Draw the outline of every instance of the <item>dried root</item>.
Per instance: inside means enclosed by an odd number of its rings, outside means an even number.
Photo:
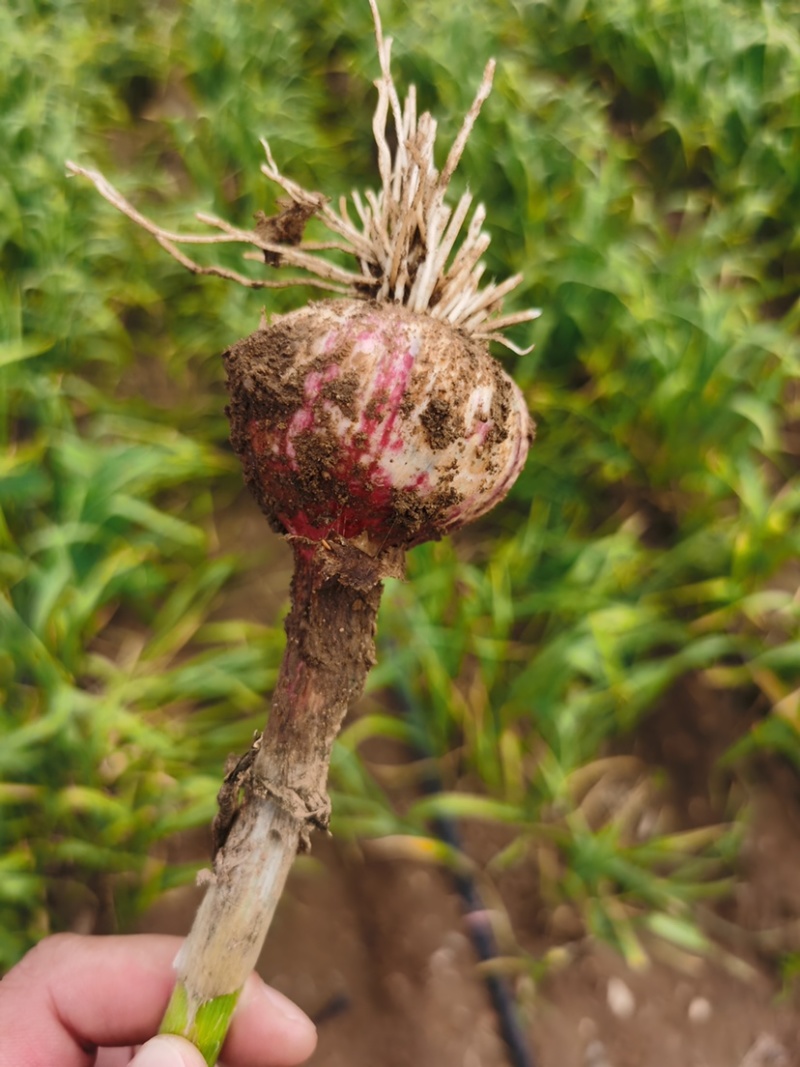
[[[462,231],[472,205],[472,195],[466,191],[454,209],[444,204],[448,187],[482,107],[491,90],[495,64],[490,59],[475,97],[440,173],[434,165],[436,122],[428,112],[417,115],[415,87],[411,86],[402,106],[390,72],[391,38],[384,38],[376,2],[371,0],[382,76],[376,82],[378,101],[373,121],[381,181],[380,192],[352,193],[353,221],[344,196],[335,210],[323,194],[307,191],[279,171],[266,139],[261,141],[267,158],[261,169],[267,178],[281,188],[288,199],[279,201],[280,213],[270,219],[260,215],[253,230],[241,230],[212,215],[198,214],[197,218],[217,233],[183,234],[164,230],[139,212],[99,172],[67,162],[68,173],[87,177],[110,203],[153,236],[166,251],[191,272],[222,277],[251,288],[283,288],[299,285],[313,286],[337,294],[400,304],[448,323],[470,335],[499,342],[519,352],[499,331],[540,316],[535,308],[503,315],[503,298],[521,282],[521,274],[480,287],[484,268],[480,260],[491,242],[483,227],[486,215],[483,205],[477,205],[464,235]],[[281,278],[254,278],[218,265],[204,266],[182,251],[179,245],[237,243],[257,248],[244,256],[274,267],[291,267],[304,273]],[[304,224],[316,215],[337,239],[329,242],[302,242]],[[342,268],[323,255],[330,250],[348,253],[358,262],[359,272]],[[398,144],[393,157],[387,132],[390,115]]]

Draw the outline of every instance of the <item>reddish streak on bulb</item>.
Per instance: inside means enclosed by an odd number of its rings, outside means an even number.
[[[412,342],[405,351],[398,353],[387,345],[376,365],[370,403],[361,411],[357,425],[348,431],[340,445],[338,459],[328,472],[331,479],[348,485],[349,497],[333,520],[324,516],[328,502],[315,509],[279,510],[276,516],[290,534],[317,541],[334,533],[346,539],[356,537],[363,533],[378,535],[385,530],[385,516],[392,499],[392,477],[376,458],[387,450],[397,453],[404,449],[404,440],[395,430],[401,402],[406,391],[418,346]],[[341,375],[341,367],[334,363],[320,371],[310,371],[303,385],[304,405],[295,412],[285,429],[267,426],[255,419],[248,425],[255,453],[271,452],[275,459],[277,479],[271,478],[273,495],[279,500],[283,494],[276,481],[298,474],[299,464],[295,441],[302,434],[322,430],[321,418],[331,414],[334,405],[321,395],[323,387]],[[423,491],[429,481],[428,473],[420,472],[406,488]],[[374,339],[374,330],[364,330],[357,337],[358,342],[369,345]],[[325,346],[328,351],[335,347],[336,336],[332,335]]]

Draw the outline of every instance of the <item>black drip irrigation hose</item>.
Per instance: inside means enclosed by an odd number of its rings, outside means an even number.
[[[497,1020],[499,1033],[506,1047],[511,1067],[537,1067],[537,1063],[521,1021],[519,1009],[508,982],[502,975],[489,972],[483,977]],[[461,900],[467,931],[478,959],[483,964],[498,958],[497,944],[488,914],[475,880],[466,872],[450,871],[452,881]],[[404,715],[412,727],[414,739],[413,745],[419,758],[431,762],[434,756],[427,743],[427,730],[407,693],[393,689]],[[430,822],[431,830],[439,840],[455,851],[463,852],[463,842],[456,820],[443,816],[436,816]],[[443,784],[438,772],[431,770],[424,775],[420,784],[424,794],[428,796],[443,793]]]
[[[522,1025],[518,1008],[508,982],[503,976],[489,972],[483,977],[497,1019],[499,1033],[506,1046],[512,1067],[536,1067],[536,1062]],[[475,881],[469,874],[453,871],[450,876],[461,899],[466,927],[478,959],[482,964],[498,958],[497,944],[488,914]],[[463,842],[455,820],[439,816],[431,819],[431,829],[438,839],[454,850],[463,852]],[[422,783],[423,792],[428,796],[442,792],[442,784],[439,775],[427,774]]]

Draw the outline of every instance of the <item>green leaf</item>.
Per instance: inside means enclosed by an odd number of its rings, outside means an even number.
[[[707,955],[712,947],[711,943],[691,920],[667,914],[663,912],[654,912],[644,918],[644,923],[653,934],[666,940],[689,952],[699,955]]]
[[[55,342],[51,339],[42,337],[27,337],[27,338],[14,341],[0,341],[0,367],[5,367],[25,361],[49,351],[53,348]]]
[[[442,792],[415,802],[409,808],[407,817],[414,822],[439,817],[458,819],[471,819],[509,823],[519,822],[521,813],[517,807],[484,797],[460,793]]]

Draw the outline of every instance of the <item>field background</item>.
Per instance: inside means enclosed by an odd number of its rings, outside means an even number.
[[[380,617],[379,664],[335,751],[333,839],[300,865],[265,955],[264,970],[321,1020],[318,1064],[506,1063],[482,979],[500,973],[540,1064],[738,1064],[762,1031],[793,1054],[795,978],[800,970],[800,655],[798,299],[800,288],[800,18],[791,0],[417,1],[381,4],[399,87],[414,82],[449,145],[492,54],[498,77],[455,180],[488,205],[488,274],[525,273],[515,306],[541,306],[541,320],[511,332],[533,354],[501,357],[525,391],[539,430],[526,470],[503,507],[451,540],[413,550],[407,584],[389,582]],[[334,197],[377,184],[371,125],[378,68],[367,3],[204,1],[128,5],[112,0],[11,0],[0,8],[0,667],[0,971],[45,933],[188,926],[193,890],[226,754],[244,749],[263,721],[280,657],[290,559],[246,496],[227,438],[221,352],[270,312],[296,307],[308,293],[261,294],[186,273],[81,180],[65,178],[64,160],[98,166],[135,203],[165,226],[191,228],[194,211],[211,211],[243,227],[275,201],[259,170],[264,135],[285,175]],[[478,892],[491,917],[495,958],[476,967],[454,889]]]

